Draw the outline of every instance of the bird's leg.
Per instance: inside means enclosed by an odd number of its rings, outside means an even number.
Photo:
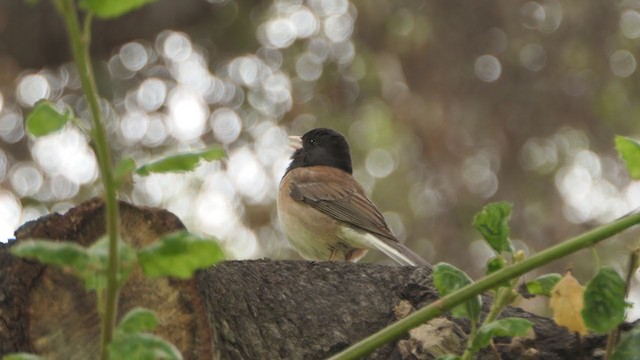
[[[346,253],[345,260],[353,262],[357,262],[358,261],[363,257],[365,256],[368,250],[366,249],[359,249],[355,248]]]

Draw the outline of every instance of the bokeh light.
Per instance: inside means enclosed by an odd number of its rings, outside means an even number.
[[[477,77],[481,80],[485,82],[493,82],[497,80],[500,76],[502,71],[502,67],[500,62],[495,56],[491,55],[482,55],[476,59],[474,66],[475,73]]]
[[[264,40],[265,41],[264,45],[268,45],[277,48],[285,48],[290,46],[296,39],[296,28],[293,22],[287,18],[277,18],[270,21],[262,28]]]
[[[119,54],[120,60],[125,68],[130,71],[135,72],[141,70],[148,62],[149,58],[144,46],[136,42],[132,42],[121,47]]]
[[[13,233],[20,223],[22,208],[19,199],[11,192],[4,190],[0,190],[0,238],[5,239],[13,238]]]
[[[169,110],[168,127],[170,134],[180,141],[189,142],[198,139],[204,131],[205,127],[205,122],[208,116],[208,109],[203,102],[201,98],[190,89],[183,87],[175,87],[169,94],[167,104]]]
[[[50,94],[51,89],[47,80],[45,77],[39,74],[30,74],[32,75],[27,75],[18,80],[18,84],[16,90],[16,95],[20,104],[24,106],[31,107],[39,100],[48,98]]]
[[[0,183],[3,182],[7,174],[9,165],[8,162],[8,158],[6,153],[1,149],[0,150]]]
[[[149,112],[158,110],[163,105],[167,95],[167,86],[162,80],[155,78],[150,78],[143,81],[137,91],[136,97],[138,105],[145,111]]]
[[[635,10],[629,10],[623,11],[621,16],[620,23],[620,28],[626,38],[633,39],[637,39],[640,35],[640,14]]]
[[[611,70],[616,76],[624,78],[628,77],[634,73],[637,65],[636,60],[633,54],[627,50],[616,50],[610,57],[610,66]]]
[[[230,144],[237,140],[241,132],[242,128],[241,120],[237,113],[233,110],[228,108],[220,108],[213,112],[210,118],[211,125],[215,138],[223,144]]]
[[[40,190],[43,182],[43,178],[42,174],[38,168],[31,164],[26,164],[18,163],[11,168],[10,179],[10,183],[15,193],[20,197],[32,196]]]
[[[389,152],[383,149],[373,149],[367,156],[365,162],[365,166],[369,174],[376,178],[383,178],[389,175],[394,169],[396,165],[394,159],[389,153]]]
[[[19,141],[23,138],[24,134],[24,120],[21,114],[15,111],[9,110],[0,113],[0,139],[7,143],[11,144],[15,143]]]
[[[60,132],[39,138],[35,142],[32,149],[32,153],[34,158],[42,169],[49,175],[60,175],[77,184],[87,184],[93,182],[97,177],[97,165],[94,153],[87,142],[87,138],[79,131],[72,127],[68,127]]]
[[[544,49],[540,44],[531,43],[524,46],[520,52],[520,60],[523,66],[532,71],[540,71],[545,67],[546,63],[546,53]]]
[[[162,49],[161,54],[171,61],[176,62],[182,62],[188,59],[192,52],[192,45],[189,37],[185,34],[177,32],[168,32],[164,33],[161,33],[158,38],[158,43],[161,43]]]

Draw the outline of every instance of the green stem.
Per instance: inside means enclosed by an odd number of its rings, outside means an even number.
[[[88,103],[93,119],[93,139],[105,193],[106,215],[106,229],[109,239],[109,259],[107,273],[107,281],[105,305],[102,318],[101,351],[101,359],[108,359],[108,345],[113,337],[117,312],[118,288],[117,282],[119,219],[115,185],[112,172],[111,158],[105,128],[103,124],[99,98],[89,54],[90,34],[90,14],[84,23],[85,33],[81,31],[78,15],[73,0],[57,0],[56,5],[61,12],[66,24],[74,59],[80,76],[82,87]]]
[[[501,313],[505,306],[509,304],[513,298],[512,293],[513,289],[511,288],[501,287],[498,291],[497,295],[494,301],[493,305],[490,311],[487,315],[482,324],[487,324],[494,321],[499,315]]]
[[[470,349],[470,347],[468,345],[464,352],[461,358],[463,360],[472,360],[473,358],[474,353],[468,349]],[[472,337],[471,339],[470,337],[469,341],[473,341]]]
[[[625,300],[629,294],[630,286],[637,268],[638,258],[640,254],[640,249],[636,249],[631,252],[630,256],[629,265],[625,280]],[[608,334],[606,350],[605,355],[605,360],[610,359],[612,355],[619,338],[620,329],[621,328],[617,327]]]
[[[485,324],[490,323],[497,319],[500,314],[506,305],[507,306],[512,301],[514,297],[512,294],[514,288],[500,287],[496,293],[495,299],[490,311],[484,319],[482,323],[481,327]],[[470,350],[474,340],[475,336],[475,326],[468,338],[468,344],[462,357],[462,360],[471,360],[475,353]]]
[[[462,356],[462,360],[471,360],[473,357],[474,353],[470,350],[475,338],[477,331],[477,327],[474,320],[471,323],[471,330],[469,335],[467,339],[467,346]]]
[[[547,249],[521,262],[509,266],[483,278],[477,282],[469,285],[434,302],[403,319],[383,329],[330,358],[330,360],[341,360],[361,358],[383,345],[388,343],[402,336],[407,332],[423,323],[441,315],[453,307],[466,301],[471,297],[493,288],[502,282],[512,279],[552,261],[593,245],[630,227],[640,223],[640,213],[634,213],[608,224],[604,225]]]

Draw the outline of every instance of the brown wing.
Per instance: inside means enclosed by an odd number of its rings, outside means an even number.
[[[294,200],[303,202],[324,213],[336,219],[355,227],[396,242],[398,241],[389,229],[383,216],[365,194],[363,188],[347,173],[338,169],[322,166],[297,168],[291,172],[293,177],[290,187],[290,195]],[[318,170],[322,169],[322,175]]]

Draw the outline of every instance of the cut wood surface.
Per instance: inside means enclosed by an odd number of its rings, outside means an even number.
[[[429,268],[326,262],[256,260],[252,261],[228,261],[199,272],[193,280],[146,279],[137,270],[120,294],[119,315],[138,305],[156,310],[160,323],[157,334],[172,341],[188,359],[322,359],[334,354],[424,305],[437,300]],[[26,224],[16,232],[16,240],[0,246],[0,355],[20,351],[34,352],[50,359],[97,359],[99,344],[99,322],[95,307],[95,293],[85,291],[80,281],[60,269],[12,257],[7,250],[13,244],[29,237],[74,241],[86,246],[104,235],[104,207],[101,199],[93,199],[70,210],[64,215],[52,214]],[[606,340],[603,336],[591,335],[582,339],[579,347],[576,336],[555,325],[552,320],[534,315],[517,308],[508,308],[503,315],[522,317],[535,322],[534,334],[524,339],[499,338],[496,342],[496,350],[505,359],[576,359],[581,352],[585,359],[600,359]],[[443,317],[419,328],[402,338],[377,350],[370,359],[432,359],[443,351],[461,351],[469,325],[464,321]],[[123,240],[137,247],[154,242],[159,236],[184,228],[179,219],[167,211],[120,203]],[[478,358],[494,359],[494,353],[486,349]],[[483,311],[488,311],[489,298],[485,296]]]

